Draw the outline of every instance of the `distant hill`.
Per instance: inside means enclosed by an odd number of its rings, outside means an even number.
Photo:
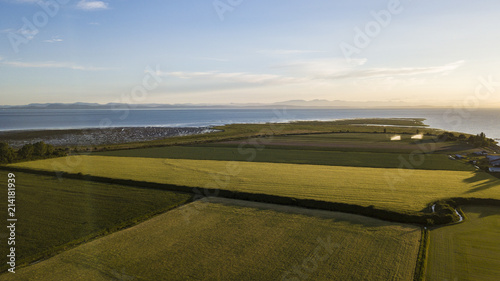
[[[80,102],[72,103],[33,103],[25,105],[7,106],[0,106],[3,109],[117,109],[121,108],[142,109],[176,109],[199,108],[272,108],[285,106],[292,108],[363,108],[386,107],[431,107],[426,105],[416,106],[403,102],[392,102],[370,101],[363,102],[355,101],[348,101],[336,100],[332,101],[319,99],[313,100],[293,100],[271,103],[241,103],[219,104],[194,104],[190,103],[178,104],[140,104],[110,103],[105,104]]]

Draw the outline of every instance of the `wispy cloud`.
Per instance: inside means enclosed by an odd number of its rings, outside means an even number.
[[[290,49],[276,49],[274,50],[262,50],[256,51],[259,53],[269,55],[293,55],[302,54],[315,53],[319,53],[323,51],[310,50],[306,50]]]
[[[422,67],[380,68],[372,68],[356,69],[350,64],[350,68],[344,65],[333,65],[324,60],[323,63],[317,61],[299,63],[283,65],[282,68],[296,68],[302,70],[291,75],[239,72],[222,72],[218,71],[198,72],[185,72],[181,71],[173,72],[165,72],[157,73],[159,76],[198,80],[216,81],[220,83],[236,83],[262,85],[279,84],[307,83],[312,82],[324,83],[330,81],[349,79],[378,78],[391,80],[395,77],[401,76],[405,76],[409,79],[416,79],[414,76],[425,74],[446,74],[460,67],[464,62],[460,61],[440,66]],[[358,67],[362,67],[366,61],[361,59],[357,63]]]
[[[11,28],[7,28],[5,29],[0,30],[0,33],[6,33],[13,32],[16,30]]]
[[[426,74],[447,74],[452,71],[460,67],[464,62],[463,60],[444,65],[439,66],[423,67],[414,67],[392,68],[379,68],[365,69],[355,70],[344,73],[339,73],[325,77],[325,78],[334,79],[359,78],[384,77],[407,76]]]
[[[255,74],[243,72],[222,72],[212,71],[210,72],[162,72],[156,75],[175,77],[185,79],[191,79],[222,80],[228,82],[232,82],[250,84],[280,84],[299,83],[308,81],[308,78],[301,78],[270,74]]]
[[[56,37],[52,37],[52,39],[44,40],[41,42],[51,43],[60,42],[64,41],[64,40],[60,38],[57,35]]]
[[[28,40],[32,40],[39,32],[39,30],[37,29],[33,30],[22,28],[21,28],[14,32],[16,33],[23,36],[24,37]]]
[[[193,59],[201,60],[212,61],[225,62],[229,60],[220,58],[209,57],[194,57]]]
[[[51,61],[45,62],[30,62],[8,61],[0,61],[0,64],[21,68],[62,68],[75,70],[90,71],[97,71],[110,70],[111,68],[96,67],[90,66],[84,66],[68,62],[55,62]]]
[[[39,1],[40,0],[14,0],[11,2],[20,3],[35,3]]]
[[[101,1],[92,1],[82,0],[77,3],[77,7],[78,9],[90,11],[91,10],[101,10],[108,9],[108,3]]]

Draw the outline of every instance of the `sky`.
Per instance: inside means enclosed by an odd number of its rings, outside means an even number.
[[[312,100],[316,99],[358,101],[404,102],[413,105],[500,107],[500,0],[471,1],[461,0],[383,0],[350,1],[310,0],[306,1],[288,0],[267,1],[263,0],[147,0],[143,1],[121,0],[98,1],[84,0],[0,0],[0,105],[18,105],[32,103],[113,102],[136,103],[267,103],[290,100]]]

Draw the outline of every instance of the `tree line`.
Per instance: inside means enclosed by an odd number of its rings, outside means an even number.
[[[44,143],[45,142],[41,141],[33,144],[26,144],[21,148],[17,151],[4,142],[0,142],[0,164],[12,163],[18,161],[41,159],[62,156],[66,155],[64,151],[60,149],[55,149],[52,145]]]
[[[440,135],[439,134],[439,138],[446,141],[460,141],[474,146],[475,147],[486,147],[497,144],[497,142],[491,138],[487,138],[485,134],[482,131],[480,134],[467,136],[463,134],[461,134],[457,136],[454,134],[450,132],[446,132]]]

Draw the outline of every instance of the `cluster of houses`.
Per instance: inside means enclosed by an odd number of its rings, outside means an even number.
[[[500,155],[488,155],[488,152],[484,151],[477,151],[479,152],[474,152],[469,155],[474,156],[484,156],[488,163],[489,168],[488,169],[489,172],[499,172],[500,174]],[[464,159],[467,157],[466,156],[458,154],[449,157],[452,159]],[[475,165],[477,161],[474,160],[470,162]],[[476,168],[478,168],[477,165]]]
[[[490,172],[500,172],[500,156],[488,155],[485,157],[487,158],[489,163],[491,167],[489,169]]]

